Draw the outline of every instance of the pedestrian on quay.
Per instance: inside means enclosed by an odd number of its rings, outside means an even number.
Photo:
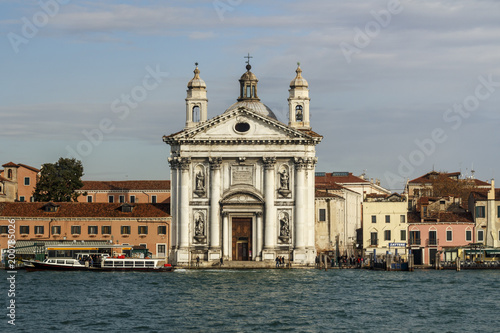
[[[200,261],[199,254],[196,259],[196,266],[199,267]]]

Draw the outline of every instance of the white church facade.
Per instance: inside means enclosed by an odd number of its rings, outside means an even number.
[[[240,95],[236,102],[221,114],[211,119],[207,119],[207,96],[206,85],[199,75],[200,71],[196,65],[194,78],[189,81],[186,102],[186,125],[180,132],[163,137],[163,141],[171,146],[169,162],[171,171],[171,210],[172,220],[170,262],[179,266],[194,261],[198,257],[203,261],[229,260],[234,261],[274,261],[277,256],[282,256],[297,264],[313,264],[316,256],[315,243],[315,168],[317,160],[315,147],[323,137],[311,130],[309,118],[309,90],[307,81],[302,77],[300,65],[296,71],[296,77],[290,82],[289,97],[289,124],[278,121],[273,111],[258,99],[257,80],[247,60],[246,72],[240,78]]]

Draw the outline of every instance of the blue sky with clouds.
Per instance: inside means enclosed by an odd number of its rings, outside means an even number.
[[[98,1],[60,0],[24,1],[0,0],[0,46],[2,78],[0,85],[0,163],[11,161],[36,166],[67,156],[69,151],[80,151],[87,180],[169,179],[168,158],[169,147],[162,142],[162,135],[176,132],[184,127],[186,86],[197,61],[207,86],[210,118],[220,114],[237,99],[238,79],[245,70],[244,55],[252,54],[252,70],[259,79],[259,96],[286,124],[288,88],[299,60],[310,87],[312,128],[325,137],[317,148],[319,160],[316,171],[350,171],[358,175],[365,170],[369,177],[379,178],[386,187],[400,191],[405,179],[417,177],[431,170],[469,173],[473,166],[477,178],[489,180],[499,173],[500,67],[500,2],[494,0],[354,1],[315,0],[301,1],[218,0],[214,1]]]

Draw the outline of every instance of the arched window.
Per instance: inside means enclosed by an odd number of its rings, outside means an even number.
[[[251,87],[252,86],[248,85],[246,87],[246,96],[247,98],[251,98],[252,97],[251,94]]]
[[[194,106],[192,110],[192,118],[193,122],[199,122],[200,120],[200,107],[198,106]]]
[[[303,121],[303,112],[301,104],[296,106],[295,115],[295,119],[298,123],[299,122]]]
[[[12,171],[10,168],[7,173],[7,177],[8,179],[12,179]]]

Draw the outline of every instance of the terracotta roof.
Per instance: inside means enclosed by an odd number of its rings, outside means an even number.
[[[366,194],[366,198],[386,198],[390,196],[387,194],[369,193],[371,194]]]
[[[487,200],[487,198],[489,190],[485,189],[480,190],[472,191],[470,195],[477,201],[480,201]],[[500,189],[495,189],[495,200],[500,200]]]
[[[327,173],[326,172],[324,176],[316,176],[315,178],[316,184],[327,183],[337,183],[341,184],[354,183],[369,183],[369,181],[353,175],[352,173],[348,172],[345,173]]]
[[[20,166],[12,162],[9,162],[1,166],[6,167],[18,167]]]
[[[11,182],[12,181],[8,179],[1,176],[0,177],[0,181],[7,181]]]
[[[5,202],[0,204],[0,216],[11,218],[20,217],[45,217],[89,218],[104,218],[108,217],[113,218],[135,218],[166,217],[170,217],[170,204],[153,204],[149,203],[135,204],[131,213],[123,213],[120,208],[121,204],[117,203],[94,203],[72,202],[63,202],[55,204],[59,207],[56,212],[46,212],[43,207],[48,203],[38,202],[33,203],[29,202]]]
[[[28,169],[38,173],[39,171],[40,173],[40,170],[34,167],[19,163],[18,166],[21,166]]]
[[[424,175],[409,181],[409,183],[419,183],[419,184],[423,183],[427,183],[431,180],[431,176],[435,176],[444,175],[448,177],[457,177],[461,175],[461,173],[459,172],[448,173],[444,172],[430,171],[432,172],[427,173]]]
[[[170,180],[132,180],[130,181],[83,181],[83,187],[78,191],[122,191],[127,190],[131,191],[133,190],[137,191],[158,190],[170,190]]]
[[[425,223],[434,222],[438,223],[461,222],[465,222],[474,223],[472,215],[470,212],[461,213],[447,212],[440,212],[425,218],[422,222],[419,212],[408,212],[407,217],[408,215],[408,223]],[[439,219],[439,222],[436,220]]]
[[[315,184],[315,188],[321,190],[340,190],[344,189],[344,187],[334,182],[329,182],[327,183],[317,183]]]

